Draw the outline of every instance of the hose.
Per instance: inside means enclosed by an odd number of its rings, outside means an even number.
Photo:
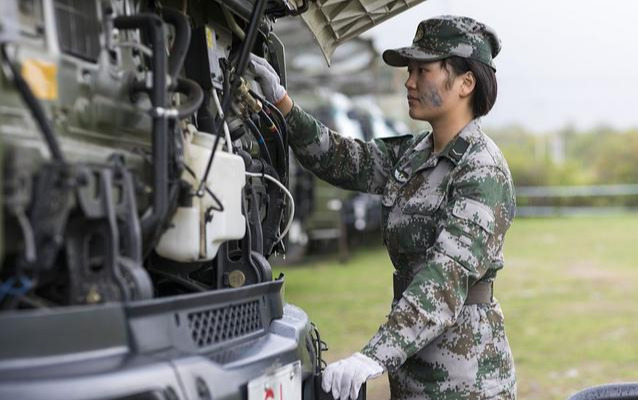
[[[178,118],[182,119],[191,116],[198,110],[202,103],[204,98],[204,92],[200,85],[194,81],[186,78],[178,77],[175,91],[183,94],[187,97],[187,101],[179,106],[177,109]]]
[[[165,45],[163,25],[162,19],[154,14],[145,13],[131,16],[119,16],[114,19],[114,26],[119,29],[127,30],[144,29],[150,38],[153,54],[151,59],[152,67],[152,86],[150,90],[150,97],[153,108],[151,113],[152,119],[153,191],[152,211],[142,217],[141,225],[144,236],[150,236],[159,226],[168,208],[168,118],[172,118],[167,109],[167,93],[166,86],[167,58],[165,52]]]
[[[224,4],[222,2],[222,13],[223,13],[226,20],[226,21],[233,32],[234,34],[240,38],[240,40],[245,40],[246,35],[244,31],[240,28],[233,14],[229,11],[228,10]]]
[[[302,3],[302,4],[298,9],[293,11],[289,11],[288,15],[291,16],[296,16],[300,15],[305,12],[309,9],[309,4],[308,0],[303,0]]]
[[[175,82],[179,73],[183,66],[188,50],[191,38],[191,30],[188,17],[180,11],[170,8],[162,8],[162,16],[166,22],[174,26],[175,30],[175,38],[171,52],[170,50],[171,55],[168,61],[168,68],[172,81]]]
[[[175,84],[171,90],[175,92],[183,94],[187,97],[187,101],[177,107],[175,116],[180,119],[186,118],[198,111],[204,100],[204,92],[200,85],[191,79],[178,77]],[[142,92],[149,94],[151,89],[147,87],[144,82],[137,81],[131,84],[130,94]]]

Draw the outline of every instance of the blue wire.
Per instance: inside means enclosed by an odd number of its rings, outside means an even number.
[[[33,287],[33,283],[30,279],[25,276],[22,276],[17,279],[15,277],[11,277],[6,281],[0,285],[0,304],[6,296],[10,295],[19,297],[25,294]],[[17,282],[21,286],[14,286]]]

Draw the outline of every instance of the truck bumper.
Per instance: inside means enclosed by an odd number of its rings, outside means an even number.
[[[109,399],[125,400],[170,399],[247,399],[247,382],[289,363],[301,361],[304,400],[314,399],[314,379],[318,365],[311,334],[312,327],[305,312],[295,306],[284,304],[281,294],[283,279],[242,288],[164,298],[126,304],[122,303],[7,313],[0,316],[0,399],[58,399],[62,400]]]

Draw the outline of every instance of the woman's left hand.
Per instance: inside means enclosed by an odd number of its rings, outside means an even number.
[[[332,392],[332,396],[336,399],[345,400],[349,397],[353,400],[357,399],[359,391],[363,383],[370,379],[380,376],[384,371],[384,367],[374,360],[358,352],[348,358],[338,361],[327,366],[323,374],[322,385],[322,389],[327,393]]]

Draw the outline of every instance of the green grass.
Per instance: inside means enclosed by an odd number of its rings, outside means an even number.
[[[515,356],[520,399],[564,399],[574,392],[588,386],[619,381],[638,381],[638,260],[638,215],[608,217],[539,219],[520,219],[515,221],[506,239],[506,266],[497,279],[495,289],[505,313],[507,333]],[[347,263],[340,264],[335,257],[312,260],[302,266],[276,267],[276,271],[286,274],[285,300],[303,308],[317,325],[330,348],[325,358],[331,361],[358,351],[374,333],[387,314],[392,293],[391,282],[392,267],[384,248],[358,249]],[[371,400],[387,397],[387,385],[376,380],[369,389],[368,396]]]

